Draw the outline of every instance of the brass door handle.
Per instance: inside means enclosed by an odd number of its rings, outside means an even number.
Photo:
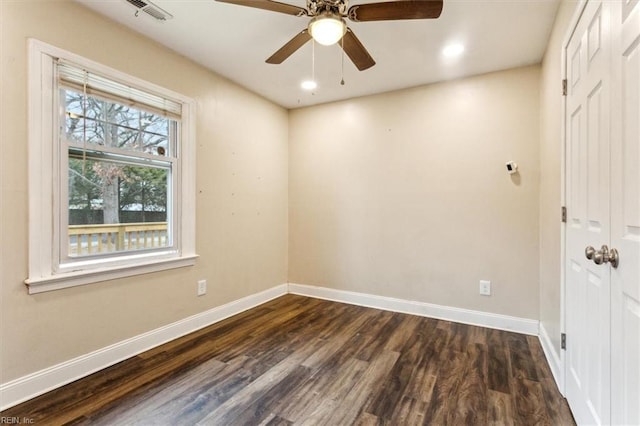
[[[585,249],[585,255],[587,259],[592,260],[593,260],[594,256],[596,252],[595,248],[591,246],[587,246]]]

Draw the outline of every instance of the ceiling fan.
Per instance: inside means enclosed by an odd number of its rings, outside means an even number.
[[[374,60],[350,28],[346,24],[344,17],[354,22],[418,19],[434,19],[440,16],[443,6],[443,0],[402,0],[362,4],[348,7],[348,0],[307,0],[307,9],[293,5],[268,0],[216,0],[221,2],[267,10],[302,17],[311,17],[308,27],[304,29],[266,60],[269,64],[280,64],[312,38],[319,43],[325,45],[331,45],[339,42],[344,51],[359,70],[363,71],[375,65]]]

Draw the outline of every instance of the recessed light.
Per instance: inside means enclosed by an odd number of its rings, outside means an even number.
[[[459,43],[455,43],[447,46],[442,50],[442,54],[446,57],[452,58],[455,57],[459,56],[463,53],[465,49],[463,45]]]
[[[317,83],[314,81],[310,80],[306,80],[307,81],[303,81],[301,84],[302,89],[307,90],[312,90],[316,88],[317,88]]]

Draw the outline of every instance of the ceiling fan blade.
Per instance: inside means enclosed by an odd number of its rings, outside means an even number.
[[[403,0],[396,1],[355,5],[349,8],[348,13],[348,18],[355,22],[392,20],[423,19],[431,19],[438,18],[442,12],[443,4],[443,0]]]
[[[307,42],[312,39],[307,29],[304,29],[294,37],[270,57],[266,61],[267,63],[274,64],[280,64]]]
[[[306,9],[296,6],[278,2],[269,0],[217,0],[215,1],[256,8],[271,11],[292,15],[297,16],[307,16],[308,14]]]
[[[344,51],[359,70],[362,71],[367,69],[375,65],[375,62],[363,45],[350,28],[347,28],[347,31],[340,42],[337,43],[342,46]]]

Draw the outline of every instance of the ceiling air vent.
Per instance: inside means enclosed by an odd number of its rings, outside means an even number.
[[[138,11],[142,11],[146,13],[157,20],[161,21],[165,21],[174,17],[170,14],[150,1],[146,0],[125,0],[130,4],[134,6]],[[137,17],[137,11],[136,14]]]

